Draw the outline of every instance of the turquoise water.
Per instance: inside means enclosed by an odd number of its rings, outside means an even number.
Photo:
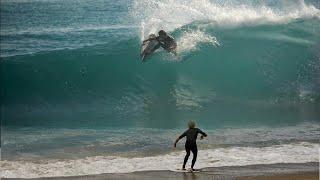
[[[155,1],[86,1],[82,0],[66,1],[6,0],[1,2],[1,59],[2,157],[5,161],[2,177],[29,177],[71,175],[83,175],[76,171],[50,170],[58,167],[55,162],[60,160],[66,169],[70,160],[83,165],[92,163],[84,173],[121,172],[122,168],[131,171],[157,168],[145,163],[145,167],[130,168],[135,158],[160,156],[169,162],[179,152],[183,153],[182,145],[176,150],[171,149],[172,141],[185,129],[188,119],[194,119],[200,128],[210,133],[208,140],[199,144],[207,159],[221,157],[219,166],[228,165],[232,160],[226,160],[232,153],[257,154],[257,159],[248,158],[238,165],[267,163],[258,156],[266,156],[262,153],[283,152],[283,162],[305,162],[318,160],[317,151],[319,147],[320,97],[320,5],[318,1],[171,1],[167,0]],[[139,56],[141,39],[164,28],[177,40],[178,50],[177,58],[161,50],[154,53],[146,63],[142,63]],[[115,163],[112,169],[99,169],[95,162]],[[40,167],[39,162],[47,161],[48,166],[33,173],[28,167]],[[216,165],[204,159],[200,167]],[[171,168],[180,167],[180,161],[173,160]],[[277,163],[277,157],[270,157],[267,162]],[[21,167],[25,172],[20,172],[14,167]],[[97,171],[92,171],[89,167],[95,167]],[[160,163],[158,167],[167,168]],[[121,161],[126,162],[120,167]]]

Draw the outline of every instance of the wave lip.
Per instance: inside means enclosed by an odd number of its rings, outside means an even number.
[[[169,0],[159,0],[155,1],[145,0],[135,0],[131,12],[132,16],[135,17],[138,22],[143,22],[147,28],[144,27],[145,35],[156,32],[160,29],[165,29],[169,31],[172,31],[185,25],[197,21],[211,21],[218,25],[227,26],[233,26],[243,24],[254,24],[256,25],[268,23],[286,23],[294,19],[315,17],[320,18],[320,10],[315,7],[315,6],[308,4],[301,0],[297,1],[279,1],[277,5],[270,5],[263,1],[259,1],[255,4],[251,1],[241,1],[241,4],[230,1],[223,3],[219,1],[200,0],[186,0],[188,1],[180,0],[175,1]]]
[[[156,170],[173,170],[180,167],[185,153],[184,150],[163,155],[148,157],[138,157],[130,158],[111,156],[102,156],[88,157],[84,159],[68,160],[50,160],[38,162],[14,161],[1,161],[1,177],[10,178],[29,178],[44,177],[67,176],[75,176],[106,173],[125,173],[137,171]],[[320,145],[315,143],[299,142],[301,143],[289,144],[285,144],[266,147],[241,147],[219,148],[214,149],[200,150],[197,163],[197,168],[228,166],[240,166],[256,164],[294,163],[319,162],[318,151]]]

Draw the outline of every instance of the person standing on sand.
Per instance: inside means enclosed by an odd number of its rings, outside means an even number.
[[[194,168],[193,168],[197,158],[197,155],[198,151],[196,142],[197,136],[200,132],[201,136],[200,139],[202,139],[205,137],[207,137],[207,134],[197,128],[195,128],[196,125],[194,121],[189,121],[188,124],[189,129],[187,130],[181,135],[177,138],[174,144],[174,148],[176,148],[176,144],[177,144],[179,140],[186,136],[185,148],[186,152],[186,156],[185,156],[182,168],[182,170],[185,170],[185,166],[187,162],[190,155],[190,151],[192,151],[193,155],[192,163],[191,166],[191,170],[194,171]]]

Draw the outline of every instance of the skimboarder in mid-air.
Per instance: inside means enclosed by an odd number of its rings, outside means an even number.
[[[145,58],[150,55],[157,49],[161,46],[163,48],[167,51],[176,55],[177,54],[176,52],[177,44],[174,39],[174,38],[167,34],[164,30],[160,30],[157,37],[155,34],[150,34],[148,38],[149,39],[144,40],[142,45],[140,54],[143,61],[144,61]]]

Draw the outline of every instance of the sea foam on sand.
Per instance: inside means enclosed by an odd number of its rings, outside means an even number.
[[[69,160],[46,160],[34,162],[26,161],[1,161],[1,177],[12,178],[28,178],[43,177],[66,176],[75,176],[106,173],[124,173],[137,171],[154,170],[175,170],[181,166],[185,153],[184,151],[176,151],[168,154],[148,157],[135,157],[131,158],[111,156],[102,156],[88,157],[83,159]],[[277,145],[266,147],[236,147],[208,149],[199,151],[198,159],[196,164],[196,168],[227,166],[240,166],[256,164],[292,163],[319,162],[319,155],[318,153],[320,145],[316,143],[301,142],[300,143]]]

